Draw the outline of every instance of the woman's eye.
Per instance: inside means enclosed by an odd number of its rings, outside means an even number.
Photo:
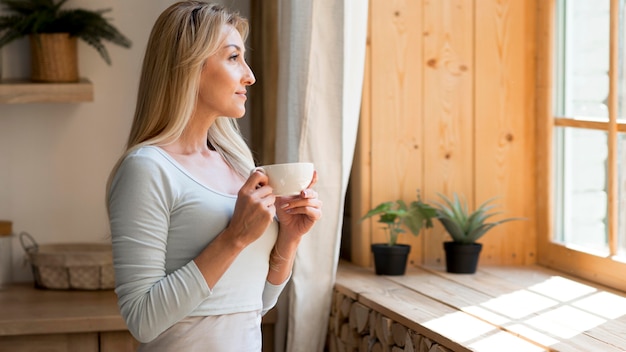
[[[239,58],[239,54],[232,54],[229,58],[229,60],[237,60]]]

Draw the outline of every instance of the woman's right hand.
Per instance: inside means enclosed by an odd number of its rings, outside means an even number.
[[[201,272],[208,286],[212,289],[243,249],[263,235],[274,219],[276,211],[274,204],[276,198],[272,193],[272,189],[268,184],[268,177],[260,171],[254,171],[245,182],[238,193],[232,218],[226,229],[209,244],[193,261]]]
[[[239,191],[233,215],[229,224],[230,229],[242,246],[246,246],[260,237],[269,226],[275,217],[276,211],[274,204],[276,200],[268,183],[268,177],[263,172],[254,170]]]

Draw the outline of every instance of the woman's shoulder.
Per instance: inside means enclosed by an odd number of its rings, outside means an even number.
[[[109,190],[109,201],[112,207],[119,206],[120,201],[124,203],[129,200],[138,199],[149,199],[155,202],[159,200],[171,202],[171,191],[176,183],[171,172],[166,159],[159,155],[158,150],[152,147],[141,147],[126,154],[122,160],[111,182]]]
[[[129,152],[123,159],[119,167],[119,171],[123,172],[142,173],[148,173],[153,174],[157,171],[165,171],[169,166],[170,162],[164,152],[155,146],[143,146]]]
[[[130,151],[124,158],[121,164],[155,164],[157,165],[166,163],[168,159],[164,152],[160,148],[156,146],[143,146]]]
[[[125,159],[134,158],[144,158],[162,160],[164,159],[164,153],[161,148],[151,145],[146,146],[142,146],[135,149],[131,151],[126,155]]]

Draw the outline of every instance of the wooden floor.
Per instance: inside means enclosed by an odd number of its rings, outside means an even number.
[[[448,274],[441,268],[426,267],[408,268],[405,276],[378,276],[368,269],[357,267],[349,263],[341,262],[337,273],[336,290],[362,304],[453,351],[570,351],[603,352],[626,351],[626,293],[614,291],[537,266],[486,267],[482,266],[476,274]]]

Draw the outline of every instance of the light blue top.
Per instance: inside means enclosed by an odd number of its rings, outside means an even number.
[[[193,260],[228,224],[234,211],[236,196],[215,191],[200,183],[177,162],[160,148],[151,146],[141,148],[128,155],[122,163],[113,180],[109,196],[110,221],[118,305],[131,333],[141,342],[148,342],[186,316],[202,316],[261,310],[263,314],[273,307],[286,283],[276,286],[266,281],[269,265],[269,254],[277,238],[278,226],[275,220],[260,238],[245,248],[211,291]]]

